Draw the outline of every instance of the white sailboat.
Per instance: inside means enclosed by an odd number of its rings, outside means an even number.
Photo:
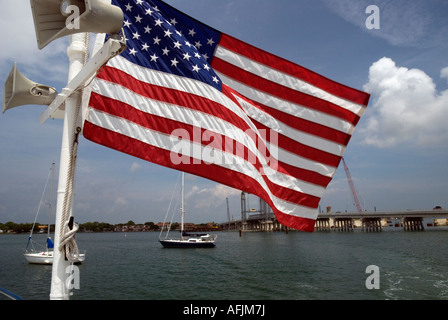
[[[216,243],[216,235],[204,234],[192,234],[185,232],[184,225],[185,208],[184,185],[184,174],[182,171],[181,203],[181,226],[180,237],[177,239],[168,238],[170,228],[171,224],[169,226],[165,238],[161,238],[163,227],[160,234],[159,241],[164,248],[211,248],[215,247]]]
[[[53,262],[53,254],[54,244],[50,236],[51,213],[52,211],[52,200],[54,179],[54,175],[55,163],[52,164],[44,189],[38,209],[36,215],[33,225],[31,229],[24,255],[29,264],[42,264],[51,265]],[[49,207],[49,216],[47,230],[47,238],[45,248],[37,251],[34,245],[36,244],[32,239],[34,229],[43,201],[43,200],[50,177],[51,175],[51,185],[50,198],[48,203]],[[79,255],[77,263],[82,263],[85,259],[85,253]]]

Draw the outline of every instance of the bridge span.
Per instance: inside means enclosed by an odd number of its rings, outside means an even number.
[[[448,226],[448,209],[436,208],[428,210],[377,211],[349,212],[328,212],[319,214],[318,218],[315,225],[315,231],[351,231],[358,229],[368,232],[382,231],[383,229],[394,230],[417,231],[432,229],[441,226]],[[242,214],[242,219],[220,223],[219,226],[222,230],[235,230],[243,232],[258,231],[270,232],[271,231],[287,231],[292,229],[286,227],[279,223],[272,212],[260,210],[258,213],[246,216],[247,211]]]

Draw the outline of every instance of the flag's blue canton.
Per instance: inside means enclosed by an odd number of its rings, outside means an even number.
[[[221,90],[222,85],[221,81],[209,64],[219,40],[220,33],[213,29],[181,13],[162,2],[158,1],[128,0],[113,0],[112,4],[121,7],[124,14],[124,22],[123,27],[126,37],[127,49],[122,53],[123,57],[134,63],[157,70],[199,80]]]

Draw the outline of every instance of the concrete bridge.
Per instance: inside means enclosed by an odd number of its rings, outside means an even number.
[[[439,208],[424,210],[379,211],[349,212],[330,212],[319,214],[318,218],[316,222],[315,230],[320,231],[324,231],[333,229],[336,231],[351,231],[355,228],[361,228],[362,231],[380,231],[384,228],[395,230],[416,231],[423,230],[440,226],[447,226],[448,218],[448,210]]]
[[[382,231],[384,229],[412,231],[431,229],[440,226],[447,226],[448,218],[448,209],[433,209],[431,210],[413,210],[391,211],[375,211],[353,212],[329,212],[319,214],[315,227],[315,231],[351,231],[358,229],[368,232]],[[245,232],[264,231],[264,232],[292,230],[279,223],[272,212],[258,212],[247,216],[243,215],[243,219],[239,220],[229,221],[217,224],[223,230],[233,230]]]

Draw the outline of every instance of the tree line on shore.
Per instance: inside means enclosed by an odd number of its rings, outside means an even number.
[[[117,227],[121,228],[125,226],[129,228],[137,226],[138,225],[131,220],[126,223],[114,224],[103,222],[88,222],[79,224],[79,232],[107,232],[114,231]],[[5,233],[29,233],[33,227],[33,223],[15,223],[10,221],[5,223],[0,223],[0,232]],[[145,230],[159,230],[159,226],[152,222],[146,222],[139,226],[145,226]],[[36,233],[43,229],[43,226],[47,227],[47,225],[36,223],[34,226],[33,233]],[[55,226],[54,224],[50,224],[50,232],[54,232]],[[45,232],[47,232],[47,228],[45,228]]]
[[[126,223],[114,224],[103,222],[88,222],[79,224],[79,232],[102,232],[125,231],[156,231],[160,230],[159,225],[152,222],[146,222],[143,224],[137,224],[131,220]],[[0,233],[30,233],[34,223],[15,223],[10,221],[5,223],[0,223]],[[37,233],[41,230],[47,231],[47,225],[35,223],[33,233]],[[173,223],[171,226],[171,230],[175,230],[179,227],[179,223]],[[51,223],[50,228],[50,233],[54,233],[55,225]],[[200,224],[196,227],[205,227],[211,224]]]

